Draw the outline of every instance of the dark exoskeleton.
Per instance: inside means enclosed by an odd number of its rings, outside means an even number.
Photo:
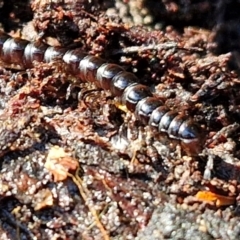
[[[112,95],[118,97],[123,105],[125,105],[129,111],[133,112],[138,120],[144,124],[149,125],[161,132],[167,133],[170,138],[177,139],[186,144],[199,143],[200,133],[200,129],[190,117],[173,110],[168,109],[161,100],[151,94],[150,88],[139,83],[138,78],[133,74],[124,70],[122,67],[116,64],[108,63],[100,57],[85,54],[81,49],[70,49],[58,47],[53,47],[41,42],[31,42],[18,38],[13,38],[4,33],[0,33],[0,51],[1,61],[10,64],[14,64],[19,66],[24,69],[33,67],[35,62],[47,62],[61,61],[66,65],[69,72],[83,81],[93,83],[99,88],[110,91]]]

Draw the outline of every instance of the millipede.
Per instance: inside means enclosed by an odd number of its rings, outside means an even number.
[[[30,68],[34,67],[34,62],[43,62],[47,63],[61,60],[67,66],[67,70],[73,75],[85,82],[89,82],[93,83],[99,88],[110,91],[112,95],[119,98],[121,103],[126,106],[129,111],[133,112],[138,120],[145,125],[149,125],[158,131],[166,133],[169,138],[176,139],[186,144],[199,143],[200,139],[200,127],[188,116],[179,113],[166,107],[162,101],[153,95],[148,86],[139,83],[138,79],[133,73],[125,71],[121,66],[112,63],[108,63],[101,58],[93,55],[89,55],[85,53],[79,48],[73,49],[58,47],[54,47],[38,41],[32,42],[19,38],[13,38],[2,32],[0,34],[0,58],[2,62],[19,66],[24,69]]]

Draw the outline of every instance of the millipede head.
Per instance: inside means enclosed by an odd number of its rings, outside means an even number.
[[[127,106],[128,110],[129,110],[132,112],[134,112],[137,104],[138,104],[138,102],[147,97],[152,96],[152,94],[150,90],[147,86],[141,84],[135,83],[127,87],[123,93],[122,100],[122,104]]]
[[[190,120],[184,121],[180,127],[179,130],[179,134],[178,132],[181,142],[182,146],[186,152],[190,155],[198,155],[201,151],[203,147],[203,143],[205,139],[204,134],[200,131],[203,131],[198,125],[194,124],[193,120],[191,118]]]
[[[181,140],[186,140],[186,141],[198,138],[199,136],[199,127],[193,123],[192,119],[189,120],[185,121],[181,124],[181,125],[179,129],[178,136],[179,134],[179,138],[183,139]]]

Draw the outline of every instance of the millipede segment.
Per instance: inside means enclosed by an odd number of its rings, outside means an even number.
[[[80,49],[76,49],[70,50],[66,48],[56,47],[52,47],[40,42],[31,42],[17,38],[13,38],[4,33],[0,33],[0,55],[1,61],[10,64],[15,64],[23,68],[30,68],[34,66],[34,62],[48,62],[60,61],[66,64],[67,71],[73,75],[81,79],[82,81],[94,83],[99,88],[110,91],[113,96],[119,97],[121,103],[127,107],[127,109],[135,114],[137,119],[146,125],[149,125],[161,132],[167,133],[170,138],[178,139],[185,143],[198,142],[200,137],[199,128],[189,117],[167,108],[162,101],[152,95],[149,87],[148,87],[139,83],[138,78],[133,74],[124,70],[120,65],[108,63],[104,60],[98,57],[86,54]]]

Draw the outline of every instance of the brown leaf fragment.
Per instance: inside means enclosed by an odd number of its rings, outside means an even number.
[[[226,206],[231,205],[235,203],[235,197],[231,197],[217,194],[214,193],[209,191],[200,191],[196,194],[196,198],[201,201],[213,202],[217,207]]]
[[[36,201],[33,201],[33,206],[35,211],[37,211],[46,207],[53,206],[53,197],[51,191],[48,189],[44,189],[40,190],[36,195],[35,193],[34,199],[35,197]]]
[[[67,154],[64,150],[65,149],[58,147],[60,146],[53,146],[49,151],[46,161],[45,166],[53,175],[55,183],[56,182],[65,180],[68,176],[69,169],[70,170],[76,170],[78,166],[78,162]]]

